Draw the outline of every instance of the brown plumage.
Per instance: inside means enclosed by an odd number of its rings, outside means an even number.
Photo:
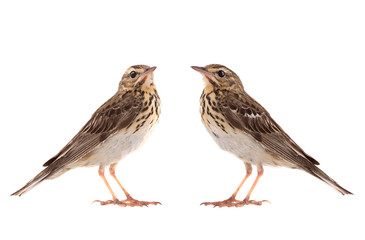
[[[43,164],[46,168],[19,190],[11,195],[20,196],[25,193],[44,180],[55,178],[67,171],[76,167],[91,166],[99,166],[99,174],[107,186],[113,197],[112,201],[99,202],[104,205],[107,204],[116,204],[122,206],[142,206],[150,204],[157,204],[157,202],[143,202],[135,200],[131,197],[119,182],[114,175],[116,164],[129,153],[134,150],[142,144],[159,118],[160,110],[160,100],[153,81],[153,73],[155,67],[151,68],[145,65],[138,65],[128,68],[121,81],[117,93],[106,102],[94,113],[89,121],[85,125],[60,152]],[[127,200],[119,201],[111,189],[104,176],[104,168],[110,164],[110,172],[115,179],[120,185],[127,196]]]
[[[201,97],[201,114],[203,123],[213,138],[222,149],[231,152],[244,161],[247,172],[246,176],[232,196],[225,201],[204,203],[205,205],[224,206],[242,206],[248,204],[254,204],[261,205],[263,201],[257,201],[249,200],[251,194],[260,177],[263,175],[263,165],[280,166],[299,169],[303,170],[320,179],[336,189],[343,194],[350,194],[352,193],[343,188],[316,166],[320,164],[316,160],[303,151],[284,131],[271,117],[269,113],[257,102],[246,93],[238,76],[231,70],[224,66],[216,64],[212,64],[205,67],[191,67],[203,75],[206,85]],[[246,197],[242,202],[235,199],[236,195],[241,187],[252,171],[251,163],[258,167],[258,176],[254,184]]]

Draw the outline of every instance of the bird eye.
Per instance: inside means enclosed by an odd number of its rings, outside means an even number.
[[[220,77],[224,77],[225,76],[225,72],[223,70],[219,70],[218,73],[219,78]]]
[[[131,78],[135,78],[137,74],[135,71],[131,71],[129,75],[130,75]]]

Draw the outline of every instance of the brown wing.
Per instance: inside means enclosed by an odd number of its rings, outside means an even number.
[[[118,130],[128,127],[135,118],[141,107],[141,99],[137,99],[131,92],[126,92],[123,94],[117,93],[105,103],[94,113],[89,121],[85,125],[63,149],[56,155],[45,163],[43,166],[48,166],[53,164],[55,168],[62,166],[64,166],[77,160],[84,156]]]
[[[301,166],[305,165],[309,162],[318,165],[318,162],[303,151],[282,129],[271,117],[267,111],[263,107],[247,94],[234,94],[230,93],[219,100],[219,105],[220,109],[230,124],[236,128],[254,137],[258,141],[262,143],[268,150],[278,155],[289,162],[294,163]]]

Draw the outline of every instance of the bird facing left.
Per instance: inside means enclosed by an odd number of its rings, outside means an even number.
[[[137,149],[145,140],[158,121],[160,113],[160,99],[154,84],[153,73],[156,67],[151,67],[144,65],[136,65],[128,68],[120,81],[118,91],[107,101],[100,107],[96,111],[91,118],[62,150],[42,165],[46,168],[33,178],[23,187],[11,195],[20,196],[27,192],[44,180],[53,179],[74,168],[88,166],[99,166],[99,174],[112,196],[112,200],[103,201],[97,200],[93,202],[98,202],[102,205],[114,204],[122,207],[131,206],[144,206],[161,204],[157,202],[139,201],[131,197],[131,196],[122,185],[117,178],[115,174],[115,169],[119,161],[131,152]],[[122,189],[126,196],[126,200],[119,200],[114,193],[104,175],[104,170],[108,166],[111,175]]]

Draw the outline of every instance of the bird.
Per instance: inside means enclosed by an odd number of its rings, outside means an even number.
[[[246,169],[246,175],[230,198],[222,201],[212,202],[203,202],[201,205],[219,207],[241,207],[247,205],[262,205],[263,202],[270,202],[267,200],[258,201],[250,199],[251,194],[264,172],[263,166],[279,166],[302,170],[321,180],[331,186],[343,195],[352,193],[342,187],[316,166],[320,163],[306,153],[289,136],[272,118],[267,110],[245,92],[243,85],[237,74],[230,69],[220,64],[211,64],[204,67],[192,66],[192,68],[202,74],[205,86],[200,98],[200,111],[202,122],[206,129],[221,149],[232,153],[242,160]],[[252,165],[257,166],[257,176],[247,195],[242,201],[237,199],[236,196],[240,189],[252,172]]]
[[[146,65],[135,65],[128,68],[122,77],[117,91],[113,96],[97,109],[91,118],[71,140],[67,145],[63,148],[53,157],[43,164],[44,169],[20,189],[12,194],[12,196],[21,196],[43,181],[56,178],[68,171],[75,168],[82,167],[99,166],[98,173],[112,196],[112,200],[102,201],[94,200],[102,205],[107,205],[111,204],[126,207],[156,205],[161,203],[157,202],[138,201],[129,194],[117,178],[115,174],[115,169],[119,161],[138,148],[146,139],[158,121],[160,114],[160,99],[155,86],[153,73],[156,67],[150,67]],[[110,174],[121,188],[126,196],[126,200],[119,200],[114,193],[104,175],[105,168],[109,166]]]

